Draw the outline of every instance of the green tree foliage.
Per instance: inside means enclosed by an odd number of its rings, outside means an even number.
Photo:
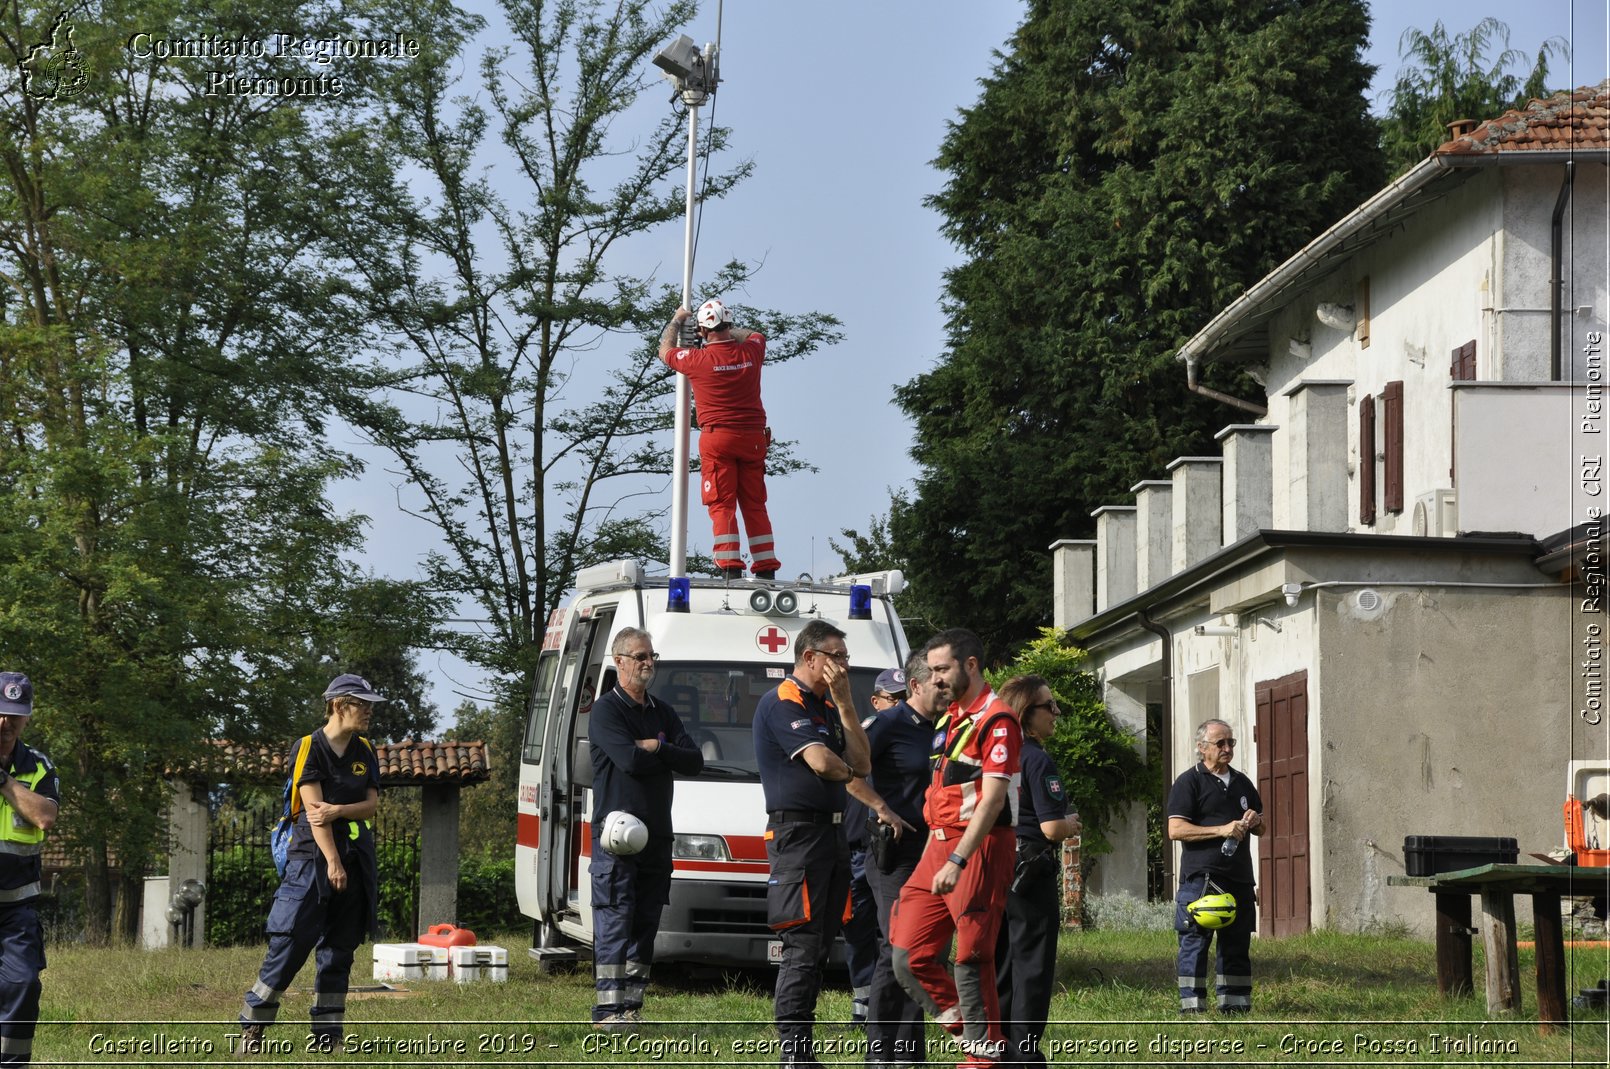
[[[922,468],[915,497],[890,517],[894,544],[936,613],[935,626],[971,626],[996,660],[1049,622],[1050,544],[1058,538],[1091,536],[1095,507],[1124,502],[1135,481],[1159,475],[1176,456],[1209,452],[1212,432],[1247,415],[1188,394],[1176,349],[1240,292],[1378,187],[1382,171],[1364,95],[1372,69],[1361,61],[1368,20],[1361,0],[1298,0],[1253,4],[1227,0],[1032,0],[1026,19],[984,83],[981,99],[950,126],[937,161],[949,178],[931,202],[966,261],[947,273],[948,349],[936,367],[899,390],[899,402],[917,425],[913,456]],[[1257,385],[1241,378],[1208,384],[1255,399]]]
[[[1450,35],[1440,20],[1428,32],[1410,28],[1400,38],[1399,55],[1409,63],[1400,72],[1391,92],[1386,118],[1381,122],[1381,140],[1390,173],[1397,175],[1413,166],[1450,138],[1449,124],[1462,119],[1485,120],[1522,106],[1528,99],[1546,97],[1550,56],[1570,59],[1570,42],[1558,37],[1547,39],[1533,58],[1509,46],[1510,31],[1506,24],[1489,16],[1466,33]]]
[[[189,0],[72,5],[74,77],[21,85],[17,66],[50,39],[61,3],[0,3],[0,433],[0,659],[35,678],[39,713],[31,730],[63,771],[64,817],[57,834],[86,865],[85,920],[91,939],[107,936],[113,916],[109,856],[122,863],[121,931],[132,933],[141,879],[157,851],[165,767],[184,760],[210,735],[284,734],[315,685],[306,673],[322,608],[339,600],[339,554],[359,541],[358,521],[332,512],[324,496],[329,481],[356,471],[351,459],[325,445],[322,393],[359,334],[330,274],[310,259],[311,219],[324,211],[322,185],[295,179],[324,169],[320,161],[351,120],[341,98],[311,98],[283,108],[250,96],[206,92],[207,67],[253,77],[318,76],[317,65],[297,57],[240,57],[229,61],[139,59],[127,46],[137,32],[269,39],[283,28],[284,6],[248,0],[221,8]],[[298,4],[297,27],[315,38],[353,29],[342,4]]]
[[[1098,681],[1085,667],[1086,654],[1081,650],[1064,644],[1057,630],[1045,627],[1038,638],[1028,643],[1008,666],[984,674],[997,691],[1009,678],[1032,673],[1045,677],[1062,711],[1055,733],[1044,745],[1061,775],[1070,808],[1081,817],[1083,856],[1088,859],[1113,850],[1106,834],[1114,815],[1131,803],[1148,801],[1162,790],[1156,772],[1149,771],[1136,746],[1145,741],[1134,739],[1112,720],[1101,700]]]
[[[450,98],[466,41],[483,23],[446,5],[421,0],[401,5],[427,47],[388,90],[371,136],[349,144],[337,182],[346,204],[327,242],[356,278],[354,296],[383,335],[368,377],[351,391],[344,411],[393,456],[409,484],[404,504],[440,531],[444,547],[426,562],[431,586],[474,608],[485,623],[457,639],[460,654],[510,682],[511,706],[522,704],[542,628],[579,568],[603,559],[666,557],[657,514],[669,499],[672,376],[655,357],[656,339],[681,295],[627,270],[634,242],[663,233],[659,262],[679,245],[672,223],[682,216],[686,113],[633,108],[649,87],[663,101],[650,59],[694,15],[694,4],[591,0],[501,4],[504,43],[482,56],[476,97]],[[837,336],[833,319],[817,315],[791,316],[738,306],[738,320],[766,331],[772,362],[794,358]],[[707,138],[703,200],[721,198],[751,170],[747,162],[726,173],[707,167],[726,142],[719,128]],[[704,291],[740,292],[750,269],[731,263],[705,279]],[[776,473],[799,467],[780,443],[771,461]]]
[[[842,542],[829,537],[829,547],[842,559],[846,573],[855,573],[898,570],[909,577],[909,565],[906,557],[894,546],[888,517],[871,516],[865,535],[855,529],[841,529]],[[923,591],[908,579],[906,589],[893,597],[893,604],[902,621],[910,647],[915,650],[940,629],[933,621],[933,611],[923,597]]]
[[[523,705],[496,704],[481,707],[472,702],[463,702],[455,711],[455,726],[446,733],[447,739],[485,742],[492,776],[488,782],[467,788],[460,794],[460,842],[463,853],[512,859],[517,830],[515,801],[518,784],[524,726]]]
[[[417,649],[435,644],[441,602],[418,583],[372,578],[357,579],[342,594],[342,600],[325,624],[325,647],[331,651],[322,658],[319,674],[326,681],[339,674],[351,672],[361,675],[389,700],[375,708],[368,735],[374,742],[430,737],[435,730],[438,710],[427,696],[428,680],[418,665]]]

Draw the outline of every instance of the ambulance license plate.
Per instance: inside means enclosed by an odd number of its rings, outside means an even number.
[[[783,957],[783,945],[781,940],[769,940],[767,946],[767,955],[768,963],[773,964],[780,964]]]

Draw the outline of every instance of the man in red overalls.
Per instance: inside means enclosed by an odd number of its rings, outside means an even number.
[[[961,1069],[992,1069],[1006,1049],[997,995],[994,959],[996,940],[1014,867],[1022,736],[1020,723],[1010,707],[996,697],[981,675],[982,645],[975,633],[955,628],[936,635],[926,649],[932,684],[948,690],[953,702],[936,726],[933,776],[923,810],[932,834],[921,860],[903,889],[892,913],[890,938],[895,974],[907,992],[951,1033],[966,1056]],[[954,978],[945,969],[947,953],[953,933],[956,939]]]
[[[701,348],[677,347],[679,326],[693,313],[680,307],[660,338],[659,357],[672,369],[687,376],[693,389],[698,414],[702,500],[709,510],[714,532],[713,558],[717,567],[730,579],[743,574],[738,522],[739,510],[748,536],[752,572],[757,579],[773,579],[780,564],[775,555],[772,528],[766,508],[765,461],[771,438],[759,390],[766,338],[759,332],[733,329],[730,314],[721,301],[712,299],[699,306],[697,328],[705,343]]]

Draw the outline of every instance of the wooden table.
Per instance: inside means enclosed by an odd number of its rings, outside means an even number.
[[[1471,894],[1479,894],[1484,918],[1483,942],[1486,959],[1486,997],[1489,1014],[1514,1014],[1521,1010],[1514,895],[1527,893],[1532,899],[1539,1016],[1545,1031],[1552,1023],[1567,1021],[1563,935],[1560,898],[1610,895],[1610,869],[1551,865],[1489,864],[1427,877],[1389,876],[1389,885],[1426,887],[1435,897],[1435,938],[1439,992],[1448,997],[1472,991]]]

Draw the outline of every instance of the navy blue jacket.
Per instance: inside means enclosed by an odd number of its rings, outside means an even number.
[[[646,704],[638,704],[618,685],[592,705],[589,722],[589,743],[593,772],[594,807],[592,817],[592,835],[597,839],[606,814],[621,809],[643,820],[652,838],[670,838],[673,834],[671,811],[675,773],[696,777],[704,768],[704,757],[669,703],[648,694]],[[636,745],[637,739],[659,738],[661,744],[653,753]]]

